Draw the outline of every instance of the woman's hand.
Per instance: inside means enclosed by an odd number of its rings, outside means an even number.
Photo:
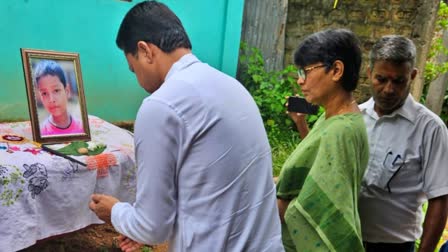
[[[295,124],[299,123],[306,122],[305,117],[306,119],[306,114],[294,112],[287,111],[287,113],[292,120],[293,120]]]
[[[294,112],[291,112],[287,110],[286,112],[291,119],[292,119],[295,124],[298,131],[300,135],[301,139],[304,139],[307,135],[309,131],[308,125],[306,121],[306,114]],[[288,103],[287,102],[285,105],[286,109],[288,105]],[[289,97],[286,97],[287,101]]]
[[[290,201],[290,200],[277,199],[277,203],[279,211],[279,212],[281,223],[285,223],[285,218],[284,220],[285,213],[289,205]]]

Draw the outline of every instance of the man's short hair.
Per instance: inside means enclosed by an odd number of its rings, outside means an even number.
[[[401,64],[409,62],[412,68],[414,67],[416,59],[416,48],[414,43],[409,39],[403,36],[399,35],[387,35],[379,39],[373,46],[369,54],[370,68],[373,69],[375,62],[380,61],[386,61],[391,62],[395,64]]]
[[[47,75],[57,76],[65,88],[66,86],[66,79],[65,74],[62,68],[59,64],[52,60],[40,60],[37,64],[34,69],[34,77],[36,86],[38,85],[38,81],[43,77]]]
[[[329,71],[335,61],[338,60],[342,61],[344,65],[344,71],[341,84],[345,91],[352,91],[356,89],[359,78],[359,74],[361,65],[362,57],[359,40],[354,33],[346,29],[330,29],[314,33],[305,38],[300,44],[294,55],[294,61],[297,66],[301,67],[305,67],[311,64],[321,62],[326,65],[326,71]]]
[[[137,49],[137,45],[138,41],[143,41],[154,44],[164,52],[169,53],[178,48],[192,49],[191,43],[179,18],[164,4],[154,1],[144,1],[134,6],[125,16],[120,26],[116,40],[116,45],[127,54],[130,53],[135,56]]]

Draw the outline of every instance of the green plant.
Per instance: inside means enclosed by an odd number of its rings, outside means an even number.
[[[285,103],[287,97],[295,94],[296,81],[295,77],[297,69],[292,65],[288,66],[284,69],[279,71],[266,71],[262,54],[259,49],[252,47],[251,49],[246,43],[242,43],[240,57],[240,70],[239,79],[252,95],[260,111],[272,150],[273,162],[273,170],[275,177],[279,174],[281,167],[286,159],[293,150],[300,140],[294,124],[286,113]]]
[[[284,163],[289,156],[294,150],[297,146],[298,140],[294,139],[291,139],[291,140],[271,146],[272,148],[273,173],[274,177],[279,176],[282,167]]]
[[[285,108],[286,97],[296,94],[293,91],[297,89],[295,76],[297,69],[291,64],[284,69],[279,71],[266,71],[262,54],[258,48],[250,47],[245,43],[242,43],[240,57],[240,73],[239,78],[243,85],[246,87],[253,97],[260,110],[271,145],[275,145],[289,140],[298,134],[293,132],[294,126],[292,120],[287,116]]]
[[[240,70],[239,79],[242,83],[250,92],[259,108],[272,149],[274,175],[278,175],[283,163],[300,141],[298,132],[293,122],[286,113],[285,102],[286,104],[286,97],[297,94],[302,95],[296,83],[297,69],[294,65],[290,65],[279,71],[266,71],[263,57],[259,49],[253,47],[249,47],[246,43],[242,43],[240,49]],[[320,107],[319,115],[307,116],[307,122],[311,127],[323,111]]]
[[[424,71],[424,75],[425,83],[423,93],[420,102],[425,103],[428,90],[431,82],[441,75],[448,72],[448,62],[436,63],[435,60],[436,55],[440,54],[440,53],[448,55],[448,49],[443,44],[443,39],[442,37],[443,31],[448,29],[448,5],[441,1],[436,24],[435,31],[435,35],[431,45]],[[448,125],[448,89],[445,93],[442,109],[440,116],[444,122]]]
[[[424,72],[425,84],[427,85],[441,74],[442,74],[448,71],[448,62],[444,62],[439,64],[435,63],[434,60],[435,56],[439,54],[439,53],[448,54],[448,49],[443,44],[443,40],[442,36],[443,30],[448,29],[448,5],[441,1],[436,24],[435,31],[435,35],[432,42],[428,55],[428,61],[425,67]]]
[[[152,252],[153,250],[151,247],[145,246],[141,248],[141,252]]]

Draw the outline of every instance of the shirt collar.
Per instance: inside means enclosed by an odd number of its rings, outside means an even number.
[[[171,77],[176,73],[180,71],[197,62],[200,62],[196,56],[195,56],[191,53],[190,53],[183,56],[176,62],[172,65],[166,76],[165,81],[169,79]]]
[[[412,123],[414,122],[417,115],[416,112],[417,107],[416,107],[415,103],[416,103],[411,94],[409,94],[404,103],[400,108],[394,111],[389,115],[385,115],[384,117],[391,117],[400,116],[406,119]],[[367,102],[366,102],[360,105],[360,109],[362,113],[366,114],[375,119],[379,119],[378,115],[374,109],[374,105],[375,103],[372,96]]]

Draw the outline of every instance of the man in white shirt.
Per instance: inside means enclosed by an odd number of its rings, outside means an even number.
[[[418,70],[414,68],[416,53],[415,46],[412,41],[402,36],[390,35],[382,38],[374,45],[370,54],[370,66],[368,73],[372,86],[373,98],[360,106],[366,123],[370,147],[370,160],[362,184],[359,207],[364,244],[367,252],[386,251],[406,252],[414,251],[415,241],[421,239],[419,251],[434,251],[446,223],[448,208],[448,140],[447,128],[439,117],[413,99],[410,93],[410,85]],[[422,230],[422,204],[428,200],[428,206]]]
[[[132,204],[118,202],[114,197],[103,195],[93,195],[90,207],[102,220],[112,223],[115,229],[126,237],[121,243],[121,249],[128,251],[137,248],[136,243],[157,244],[169,240],[170,251],[283,251],[275,188],[272,177],[271,151],[259,111],[251,96],[238,81],[199,61],[191,52],[191,44],[179,19],[166,5],[153,1],[146,1],[136,5],[127,13],[120,27],[117,37],[117,46],[124,51],[131,71],[137,76],[139,84],[152,95],[142,101],[135,123],[135,144],[138,169],[136,202]]]

